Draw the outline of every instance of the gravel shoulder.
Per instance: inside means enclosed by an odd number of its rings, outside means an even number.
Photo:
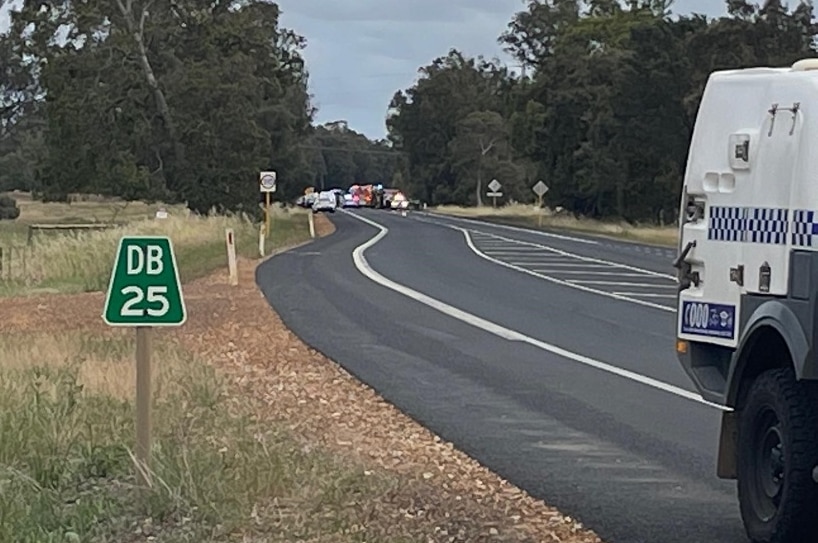
[[[305,449],[322,449],[366,467],[368,473],[383,472],[401,482],[373,511],[363,531],[377,530],[379,537],[392,534],[401,541],[531,541],[573,543],[602,543],[594,533],[502,479],[413,421],[326,357],[304,345],[283,323],[269,306],[255,284],[255,269],[259,261],[239,260],[240,285],[229,287],[225,270],[185,285],[184,291],[190,319],[180,329],[156,330],[157,336],[173,340],[213,366],[229,379],[235,400],[252,406],[258,416],[288,428]],[[76,295],[54,295],[4,299],[0,333],[86,332],[102,336],[113,333],[99,318],[104,298],[99,292]],[[318,215],[315,223],[321,237],[334,231],[328,218]],[[361,534],[350,534],[348,541],[361,541]]]

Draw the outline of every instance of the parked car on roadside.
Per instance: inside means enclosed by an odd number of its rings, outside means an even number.
[[[321,191],[318,195],[312,205],[312,209],[313,213],[322,212],[326,212],[335,213],[337,206],[337,199],[336,194],[332,191]]]

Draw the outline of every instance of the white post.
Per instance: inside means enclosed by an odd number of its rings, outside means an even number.
[[[314,217],[312,212],[309,212],[308,217],[310,236],[315,239],[315,230]]]
[[[226,240],[228,259],[229,279],[230,285],[234,286],[238,284],[238,278],[236,254],[235,241],[233,230],[228,228],[226,231]]]
[[[260,257],[264,257],[265,255],[265,240],[264,225],[262,225],[259,230],[259,253]]]

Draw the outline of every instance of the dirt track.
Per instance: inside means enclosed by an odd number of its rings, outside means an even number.
[[[181,329],[156,331],[159,337],[169,335],[226,373],[234,383],[236,394],[253,401],[260,413],[272,421],[282,421],[305,440],[305,446],[321,446],[355,458],[377,469],[400,473],[407,482],[390,503],[383,504],[383,517],[372,522],[410,524],[414,533],[422,532],[428,541],[496,541],[601,542],[597,536],[488,471],[395,409],[333,362],[305,346],[282,323],[254,285],[255,262],[240,261],[240,286],[229,287],[222,272],[184,286],[189,320]],[[66,296],[44,296],[3,300],[0,332],[65,331],[80,329],[102,334],[111,333],[100,318],[104,296],[98,293]],[[319,235],[333,230],[331,224],[320,215],[317,221]]]

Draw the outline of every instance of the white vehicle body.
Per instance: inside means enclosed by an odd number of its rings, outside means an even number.
[[[818,59],[806,59],[786,68],[752,68],[711,73],[702,98],[692,136],[680,206],[679,281],[676,330],[678,358],[702,397],[724,406],[717,469],[718,477],[738,480],[740,508],[747,533],[753,542],[796,541],[799,533],[818,534],[818,440],[818,193]]]
[[[337,198],[334,192],[330,191],[321,191],[312,204],[312,210],[315,212],[324,211],[335,212],[337,205]]]
[[[789,253],[792,248],[815,250],[813,231],[818,224],[818,183],[798,183],[799,179],[818,179],[818,161],[810,160],[818,145],[818,110],[807,108],[797,109],[799,104],[808,104],[818,99],[818,72],[773,68],[761,68],[714,73],[703,96],[690,150],[690,159],[684,181],[686,196],[704,207],[705,215],[683,225],[681,247],[692,241],[697,244],[687,260],[699,274],[700,284],[682,292],[679,301],[679,338],[735,347],[739,338],[736,320],[741,308],[741,295],[749,293],[786,294],[788,285]],[[758,271],[765,262],[771,266],[769,286],[761,284]],[[730,269],[744,266],[743,285],[731,280]]]
[[[346,207],[359,207],[359,202],[355,199],[353,195],[349,193],[345,193],[344,196],[344,202],[343,206]]]
[[[406,196],[401,192],[397,192],[392,198],[390,204],[392,209],[407,209],[409,205],[409,202]]]

